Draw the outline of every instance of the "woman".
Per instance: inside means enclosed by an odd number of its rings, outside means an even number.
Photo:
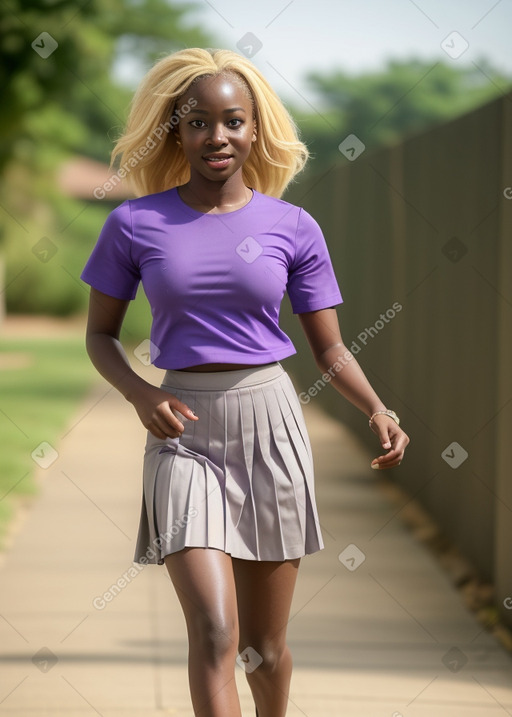
[[[373,460],[372,469],[399,466],[409,439],[399,427],[397,415],[386,408],[343,343],[334,306],[343,302],[320,227],[306,211],[280,199],[285,187],[303,167],[309,155],[290,116],[260,72],[247,59],[227,50],[185,49],[158,61],[145,77],[134,97],[127,126],[111,157],[123,157],[118,176],[129,175],[140,196],[124,202],[110,214],[81,277],[92,286],[86,346],[96,369],[132,403],[148,433],[144,463],[142,509],[134,561],[165,564],[182,605],[189,637],[189,679],[194,713],[203,717],[239,717],[241,713],[234,673],[236,657],[245,668],[259,717],[282,717],[286,712],[292,664],[285,635],[300,558],[323,548],[315,501],[312,455],[301,407],[291,381],[279,360],[296,352],[292,342],[278,326],[279,309],[285,290],[303,328],[318,366],[330,374],[334,388],[366,414],[386,453]],[[153,363],[166,371],[161,388],[149,384],[132,370],[118,339],[127,307],[141,280],[152,308],[151,350]]]

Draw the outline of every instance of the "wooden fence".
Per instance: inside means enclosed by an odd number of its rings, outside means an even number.
[[[340,152],[339,160],[327,173],[293,185],[284,198],[305,208],[315,217],[324,231],[345,303],[337,307],[343,339],[356,357],[382,400],[400,415],[411,440],[403,466],[387,473],[434,516],[441,528],[477,568],[483,579],[494,582],[503,619],[512,625],[512,455],[507,453],[512,440],[512,92],[466,115],[389,148],[348,159]],[[281,318],[300,355],[287,359],[287,366],[305,390],[320,376],[298,322],[285,300]],[[356,430],[375,454],[377,444],[364,416],[328,385],[313,399]]]

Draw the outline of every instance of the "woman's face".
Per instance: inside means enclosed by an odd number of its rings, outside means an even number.
[[[256,139],[256,135],[252,104],[241,84],[229,75],[220,75],[201,79],[191,88],[190,95],[194,97],[197,103],[179,122],[178,131],[184,153],[191,166],[191,179],[198,174],[211,181],[224,181],[240,171],[251,150],[252,142]]]

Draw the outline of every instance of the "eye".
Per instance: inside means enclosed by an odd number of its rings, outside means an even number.
[[[228,125],[234,128],[238,128],[239,127],[244,123],[242,119],[238,118],[234,118],[230,120],[229,119]],[[236,123],[240,123],[238,124],[232,124],[233,122]]]
[[[202,125],[205,125],[204,121],[199,119],[197,119],[190,122],[188,123],[192,126],[196,128],[202,128],[200,127],[196,127],[198,126],[194,124],[197,123],[202,123]]]

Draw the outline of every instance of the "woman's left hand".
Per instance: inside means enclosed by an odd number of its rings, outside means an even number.
[[[410,440],[406,433],[402,430],[394,420],[388,416],[382,414],[375,416],[372,422],[372,429],[378,436],[381,444],[384,449],[389,449],[387,453],[374,459],[371,464],[371,468],[381,470],[394,467],[400,465],[404,455],[405,448],[409,444]]]

